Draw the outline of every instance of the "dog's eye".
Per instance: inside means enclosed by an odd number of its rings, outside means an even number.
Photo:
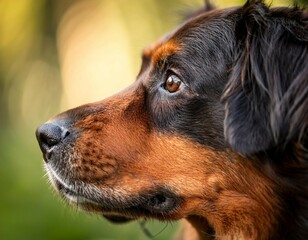
[[[174,75],[170,75],[167,79],[165,83],[164,87],[168,92],[173,93],[179,90],[180,86],[182,82],[181,81],[178,77]]]

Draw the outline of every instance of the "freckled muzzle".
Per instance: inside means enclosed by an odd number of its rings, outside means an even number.
[[[44,158],[45,168],[52,183],[62,197],[70,203],[86,211],[97,212],[104,215],[107,219],[115,223],[119,223],[138,218],[147,216],[165,220],[170,219],[183,200],[165,186],[154,186],[150,189],[142,189],[142,191],[130,192],[126,191],[126,186],[122,186],[123,191],[119,191],[116,187],[112,185],[110,179],[120,177],[116,176],[117,160],[104,155],[100,161],[91,160],[83,150],[82,153],[76,153],[75,145],[77,137],[82,136],[82,131],[73,130],[61,121],[54,120],[54,121],[43,124],[36,131],[36,136]],[[96,152],[104,150],[101,149],[95,149]],[[95,148],[94,143],[90,146]],[[92,171],[85,171],[88,169]]]

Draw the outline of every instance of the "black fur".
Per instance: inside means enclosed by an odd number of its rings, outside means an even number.
[[[224,91],[223,100],[225,104],[225,133],[226,139],[234,150],[259,161],[267,160],[271,163],[276,175],[271,177],[281,185],[280,194],[284,202],[282,207],[281,220],[278,239],[308,239],[308,147],[307,143],[308,129],[308,39],[307,14],[297,7],[291,8],[284,8],[268,9],[262,1],[248,1],[241,12],[241,18],[236,27],[236,34],[239,43],[236,54],[236,61],[232,69],[228,83]]]
[[[289,9],[285,8],[270,10],[259,0],[254,4],[248,3],[243,7],[242,17],[237,26],[237,36],[240,42],[236,64],[234,66],[223,98],[226,105],[225,128],[225,135],[232,148],[243,154],[250,154],[278,147],[283,147],[291,141],[302,141],[303,135],[307,130],[308,108],[308,87],[307,83],[308,73],[308,57],[307,53],[308,41],[307,19],[298,8]]]

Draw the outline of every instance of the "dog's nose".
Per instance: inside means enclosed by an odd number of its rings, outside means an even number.
[[[49,154],[52,148],[58,144],[65,138],[70,134],[68,130],[61,126],[61,127],[53,123],[46,123],[37,128],[36,132],[36,136],[39,143],[40,148],[44,155],[45,156]]]

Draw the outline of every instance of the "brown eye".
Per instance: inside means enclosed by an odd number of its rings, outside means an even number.
[[[181,84],[181,80],[176,76],[174,75],[170,75],[166,81],[165,86],[164,86],[167,91],[171,93],[173,93],[179,90]]]

